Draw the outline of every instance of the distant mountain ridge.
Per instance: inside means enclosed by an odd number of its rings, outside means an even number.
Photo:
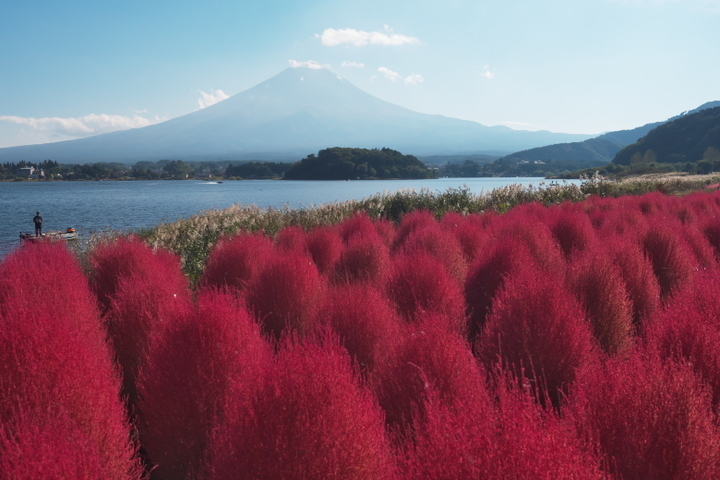
[[[287,69],[270,79],[214,105],[165,122],[141,128],[110,133],[87,138],[47,144],[0,148],[0,162],[53,160],[65,163],[112,161],[128,163],[144,160],[155,161],[162,159],[205,160],[298,160],[310,153],[333,146],[372,148],[388,147],[413,155],[439,155],[477,153],[496,155],[561,142],[586,139],[589,135],[582,135],[516,130],[501,126],[488,127],[475,122],[436,115],[422,114],[381,100],[363,91],[329,70]]]
[[[612,163],[619,165],[629,165],[637,163],[673,163],[696,162],[703,160],[720,161],[720,105],[684,115],[661,125],[654,129],[638,141],[624,148],[617,154]]]
[[[654,129],[666,123],[703,110],[720,106],[720,100],[706,103],[695,109],[673,117],[665,121],[650,123],[633,129],[610,132],[579,142],[555,144],[516,152],[499,159],[505,161],[527,161],[532,162],[541,161],[573,160],[584,164],[582,168],[605,165],[610,162],[621,149],[636,142]]]

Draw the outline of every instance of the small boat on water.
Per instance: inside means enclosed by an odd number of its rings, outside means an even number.
[[[31,242],[43,240],[73,240],[78,238],[78,232],[73,228],[69,228],[64,231],[49,231],[38,236],[35,235],[31,232],[20,232],[20,239],[24,241],[31,241]]]

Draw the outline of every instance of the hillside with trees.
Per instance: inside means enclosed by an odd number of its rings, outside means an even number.
[[[498,163],[502,165],[519,164],[536,164],[541,161],[547,164],[560,161],[571,170],[600,167],[608,164],[625,147],[638,141],[659,126],[711,108],[720,107],[720,101],[706,103],[693,110],[679,114],[665,121],[650,123],[633,129],[608,132],[596,137],[581,142],[561,143],[534,148],[513,153],[502,158]],[[553,174],[557,175],[563,173],[554,169]]]
[[[690,162],[706,162],[706,167],[709,172],[720,168],[720,106],[688,115],[662,125],[654,129],[636,143],[629,146],[620,151],[612,161],[615,165],[631,166],[641,164],[684,164]]]
[[[387,148],[376,149],[348,148],[334,147],[318,151],[318,155],[311,154],[295,164],[285,173],[284,178],[290,180],[355,180],[378,179],[413,179],[434,178],[434,171],[430,169],[422,162],[412,155],[404,155],[398,151]]]

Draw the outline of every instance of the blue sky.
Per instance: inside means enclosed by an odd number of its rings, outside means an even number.
[[[101,0],[25,0],[0,3],[0,147],[70,139],[156,122],[186,114],[226,97],[243,91],[293,65],[327,66],[364,90],[380,98],[420,112],[438,114],[521,129],[577,133],[595,133],[633,127],[660,120],[720,98],[720,0],[371,0],[348,2],[333,0],[153,0],[113,2]]]

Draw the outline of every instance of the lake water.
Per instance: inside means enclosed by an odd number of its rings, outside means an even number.
[[[427,180],[323,181],[290,181],[268,180],[209,182],[195,180],[183,181],[11,182],[0,182],[0,256],[5,255],[19,244],[19,231],[34,231],[32,219],[36,211],[40,211],[44,219],[43,230],[64,230],[69,227],[76,228],[81,236],[109,229],[123,231],[152,227],[162,222],[170,222],[212,209],[223,209],[236,204],[244,204],[279,208],[286,205],[292,208],[304,208],[327,203],[366,198],[374,194],[405,189],[440,191],[465,186],[477,194],[486,193],[495,188],[511,184],[538,185],[546,180],[542,178],[450,178]]]

